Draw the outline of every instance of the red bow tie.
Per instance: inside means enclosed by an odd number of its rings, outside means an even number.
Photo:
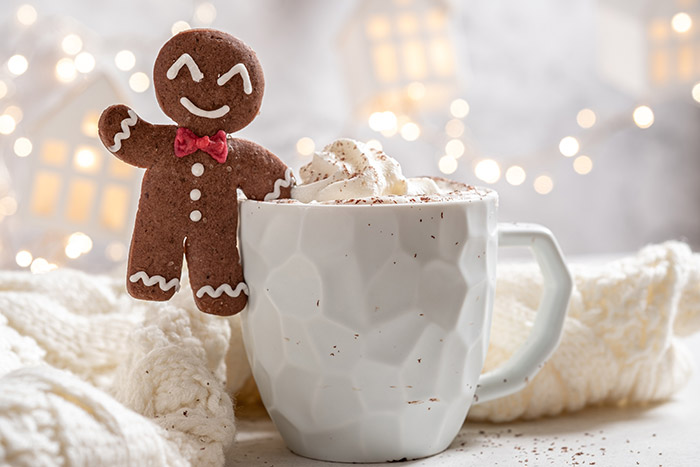
[[[219,163],[223,163],[227,160],[228,150],[226,139],[226,133],[221,129],[211,137],[207,136],[198,137],[194,132],[186,128],[180,127],[177,131],[174,145],[175,155],[180,158],[191,154],[198,150],[201,150],[207,153]]]

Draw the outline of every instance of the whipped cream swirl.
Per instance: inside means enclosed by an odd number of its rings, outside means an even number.
[[[432,178],[407,178],[403,176],[399,162],[378,150],[370,147],[366,144],[350,139],[339,139],[328,145],[321,151],[314,154],[312,161],[300,169],[301,184],[294,186],[291,197],[304,203],[335,201],[351,199],[406,195],[411,196],[440,194],[449,191],[439,187]]]

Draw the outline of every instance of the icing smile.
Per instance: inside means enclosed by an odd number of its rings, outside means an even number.
[[[230,111],[230,107],[228,105],[224,105],[217,109],[213,110],[206,110],[202,109],[197,106],[190,100],[186,97],[181,97],[180,102],[184,108],[192,114],[196,116],[207,118],[216,119],[221,117],[225,115]]]

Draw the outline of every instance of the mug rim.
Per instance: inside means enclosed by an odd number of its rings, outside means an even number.
[[[369,197],[361,198],[352,198],[349,200],[343,200],[339,202],[329,201],[304,203],[293,199],[261,200],[255,200],[243,197],[239,197],[239,203],[249,203],[260,204],[270,206],[293,206],[297,208],[317,209],[332,208],[402,208],[420,206],[441,206],[459,204],[478,204],[483,202],[498,201],[498,193],[493,189],[485,187],[469,185],[470,189],[477,193],[472,197],[468,197],[445,199],[439,199],[450,195],[420,195],[410,196],[416,202],[410,201],[400,202],[394,203],[385,201],[383,202],[361,202],[370,198]],[[386,196],[380,196],[374,198],[385,200],[391,200],[392,195]],[[407,195],[393,195],[397,197],[403,197]],[[347,202],[351,200],[359,201],[355,203]]]

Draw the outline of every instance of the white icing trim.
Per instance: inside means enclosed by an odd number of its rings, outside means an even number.
[[[250,80],[249,74],[247,69],[243,63],[238,63],[232,67],[229,71],[222,75],[217,79],[217,85],[222,86],[228,82],[231,78],[237,74],[240,74],[243,81],[243,87],[245,94],[252,94],[252,84]]]
[[[274,184],[274,190],[266,195],[265,194],[264,201],[276,200],[280,196],[282,187],[289,187],[294,179],[293,174],[291,168],[286,168],[284,179],[277,179]]]
[[[194,82],[200,82],[204,77],[203,73],[202,73],[192,57],[187,53],[183,53],[171,66],[167,71],[166,75],[169,80],[172,80],[176,78],[180,70],[183,66],[187,66],[187,67]]]
[[[121,148],[121,144],[122,140],[128,139],[131,135],[129,126],[130,127],[134,126],[138,120],[138,116],[132,109],[128,109],[128,115],[130,116],[122,120],[120,124],[122,131],[115,134],[114,137],[114,144],[107,149],[112,152],[118,152]]]
[[[218,298],[224,293],[234,298],[239,296],[242,291],[245,295],[249,295],[249,290],[245,282],[241,282],[237,284],[236,289],[232,289],[230,285],[225,283],[221,285],[215,290],[212,286],[208,285],[201,287],[196,293],[197,298],[202,298],[206,294],[207,294],[214,298]]]
[[[230,111],[230,107],[226,105],[214,110],[205,110],[198,107],[193,103],[186,97],[181,97],[180,102],[189,112],[196,116],[214,119],[220,118]]]
[[[167,291],[174,287],[178,292],[180,288],[179,280],[178,278],[174,278],[166,282],[166,280],[163,276],[157,275],[150,276],[143,271],[139,271],[129,277],[130,282],[135,283],[142,279],[144,285],[148,286],[152,286],[158,284],[163,291]]]

